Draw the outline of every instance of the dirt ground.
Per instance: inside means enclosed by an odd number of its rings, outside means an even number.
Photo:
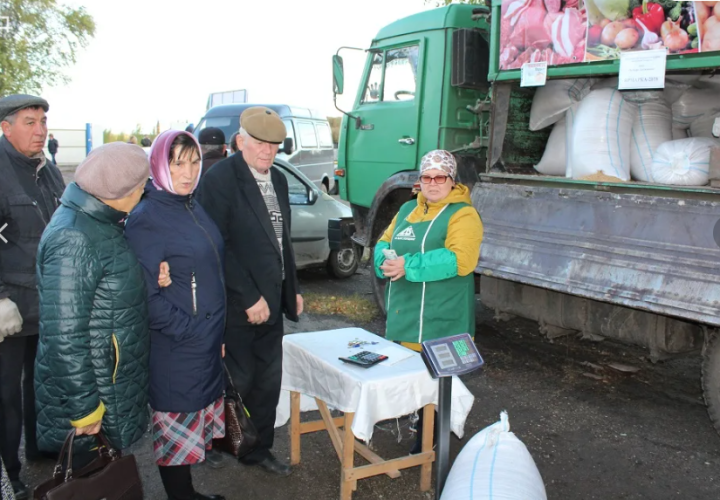
[[[550,342],[539,334],[536,324],[521,319],[499,322],[494,320],[492,312],[479,305],[476,341],[487,365],[482,371],[463,378],[476,399],[466,425],[465,440],[452,439],[452,458],[475,433],[496,421],[502,409],[508,411],[512,430],[526,444],[541,472],[550,499],[720,499],[720,438],[711,426],[701,398],[699,355],[651,365],[642,350],[608,342],[593,343],[568,337]],[[289,478],[277,479],[226,458],[224,469],[215,470],[200,465],[193,470],[195,487],[202,492],[223,494],[230,500],[261,498],[267,500],[331,500],[339,497],[339,465],[327,434],[317,433],[302,438],[302,462]],[[419,469],[410,469],[394,481],[385,476],[359,481],[354,500],[425,500],[434,497],[418,492]],[[357,295],[371,299],[369,269],[362,269],[349,280],[330,280],[322,270],[301,272],[303,292],[336,296]],[[413,441],[405,419],[398,424],[394,421],[380,423],[371,444],[382,457],[404,455]],[[306,314],[298,324],[287,324],[287,333],[357,326],[381,334],[385,331],[380,317],[363,324],[353,324],[342,316]],[[165,499],[151,455],[151,442],[148,435],[133,448],[138,459],[148,499]],[[50,475],[52,463],[48,462],[27,466],[22,477],[33,486]],[[288,428],[277,429],[276,455],[288,459]],[[607,363],[623,363],[640,369],[630,375],[609,367]],[[302,417],[317,419],[319,415],[310,413]]]

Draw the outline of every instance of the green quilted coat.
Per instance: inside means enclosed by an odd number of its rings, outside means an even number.
[[[37,257],[37,273],[40,302],[40,333],[35,372],[38,445],[43,450],[58,451],[71,428],[71,421],[80,422],[102,413],[102,429],[114,446],[124,448],[141,438],[148,424],[148,381],[149,336],[147,302],[143,272],[123,235],[124,214],[106,205],[71,183],[64,192],[61,203],[42,236]],[[88,449],[95,440],[84,436],[76,441],[80,448]]]

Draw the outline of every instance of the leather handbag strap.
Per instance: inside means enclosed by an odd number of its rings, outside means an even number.
[[[228,368],[225,362],[223,362],[223,366],[227,381],[227,386],[229,386],[232,391],[233,395],[237,399],[240,404],[243,404],[243,402],[239,392],[234,385],[232,377]]]
[[[76,436],[76,429],[72,428],[69,432],[59,454],[53,474],[54,479],[60,478],[62,475],[63,464],[67,458],[67,467],[64,479],[66,482],[72,479],[72,474],[73,470],[72,465],[73,450],[74,440]],[[112,461],[122,456],[110,443],[101,430],[95,437],[98,443],[98,451],[99,455],[106,454]]]
[[[63,468],[63,464],[67,456],[68,462],[68,471],[71,467],[72,449],[76,431],[74,427],[69,432],[64,442],[57,459],[56,465],[53,472],[53,477],[57,479],[61,477]]]

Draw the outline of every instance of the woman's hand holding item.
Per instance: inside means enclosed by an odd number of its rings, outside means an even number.
[[[250,308],[246,310],[248,317],[248,321],[253,324],[258,325],[264,323],[269,319],[270,313],[268,305],[263,296],[259,301]]]
[[[170,286],[172,282],[170,275],[170,268],[168,262],[161,262],[159,269],[159,274],[158,285],[162,288]]]
[[[396,281],[401,278],[405,276],[405,260],[403,256],[400,256],[396,259],[390,260],[386,259],[380,267],[385,277],[391,278],[391,281]]]

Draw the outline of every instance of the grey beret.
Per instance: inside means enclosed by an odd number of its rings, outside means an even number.
[[[248,108],[241,114],[240,121],[240,125],[249,135],[258,140],[274,144],[282,144],[287,134],[287,130],[284,123],[277,113],[265,107],[257,106]]]
[[[49,105],[47,101],[40,97],[24,94],[13,94],[0,99],[0,121],[4,121],[6,117],[26,108],[39,107],[43,108],[46,113],[49,109]]]

